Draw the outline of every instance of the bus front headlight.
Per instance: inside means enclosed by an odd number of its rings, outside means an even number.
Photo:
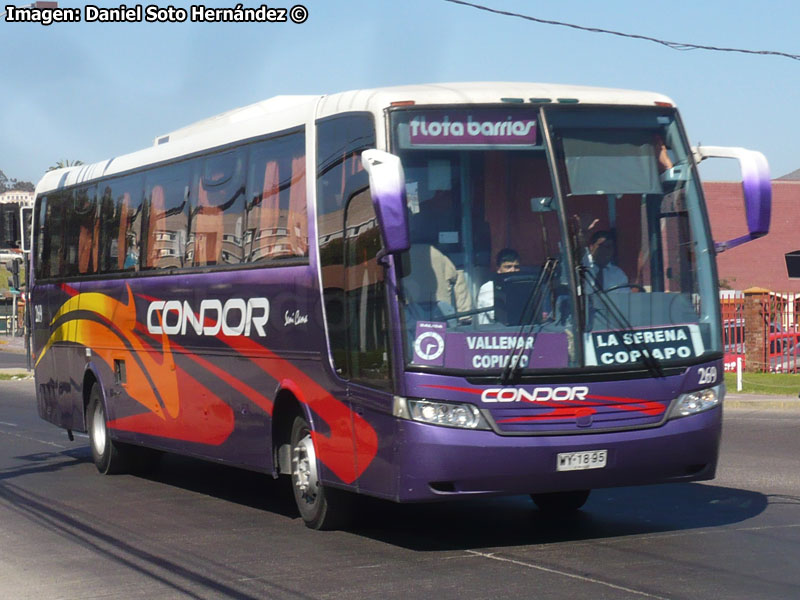
[[[466,403],[442,402],[423,399],[408,399],[403,397],[395,396],[393,406],[393,415],[400,418],[436,425],[458,428],[489,430],[490,427],[478,408],[472,404]]]
[[[713,408],[721,404],[725,394],[725,384],[710,388],[680,395],[675,402],[671,411],[670,418],[677,418],[696,414]]]

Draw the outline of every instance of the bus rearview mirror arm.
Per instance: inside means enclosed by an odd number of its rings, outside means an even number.
[[[715,242],[715,251],[719,253],[766,235],[769,230],[771,214],[771,183],[769,167],[766,159],[762,153],[755,151],[737,147],[700,146],[693,148],[694,159],[698,164],[707,158],[732,158],[738,160],[742,176],[742,189],[749,234],[722,242]]]
[[[369,175],[369,184],[373,203],[384,243],[384,254],[397,254],[407,251],[410,247],[409,229],[406,205],[405,180],[401,160],[395,155],[375,149],[371,149],[362,152],[362,163]]]

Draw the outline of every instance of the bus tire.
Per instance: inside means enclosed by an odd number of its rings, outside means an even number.
[[[567,514],[572,513],[580,509],[586,502],[590,494],[591,490],[575,490],[577,491],[560,492],[537,494],[532,494],[531,497],[541,512],[552,514]]]
[[[115,474],[124,472],[126,468],[125,456],[119,445],[112,440],[107,425],[106,412],[99,384],[95,382],[92,386],[89,397],[86,419],[92,455],[97,470],[103,474]]]
[[[305,418],[299,416],[294,419],[291,434],[291,479],[294,498],[301,517],[308,528],[319,530],[340,529],[348,524],[352,513],[352,499],[350,494],[341,490],[323,486],[319,480],[316,455],[309,425]]]

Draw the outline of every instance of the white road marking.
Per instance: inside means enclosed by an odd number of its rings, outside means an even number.
[[[522,561],[513,559],[496,556],[492,553],[484,553],[472,550],[467,550],[468,553],[493,560],[510,563],[521,566],[571,578],[586,582],[602,585],[617,590],[622,591],[641,596],[658,600],[670,600],[667,598],[654,595],[608,582],[585,576],[567,572]]]

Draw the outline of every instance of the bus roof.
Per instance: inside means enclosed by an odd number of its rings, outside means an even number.
[[[513,82],[471,82],[467,83],[444,83],[400,86],[349,91],[324,97],[317,112],[319,118],[346,111],[365,110],[378,113],[395,102],[407,101],[422,105],[475,104],[495,104],[518,100],[525,102],[548,100],[556,104],[561,100],[581,104],[636,105],[653,106],[656,102],[673,104],[671,99],[663,95],[650,92],[558,84]]]
[[[669,97],[651,92],[556,84],[509,82],[472,82],[423,84],[356,90],[327,95],[278,96],[205,119],[156,138],[153,146],[139,151],[91,164],[47,172],[37,185],[36,194],[130,171],[239,141],[293,128],[320,118],[351,111],[368,111],[378,116],[393,103],[402,102],[420,105],[473,104],[496,104],[506,102],[566,102],[579,104],[649,106],[659,103],[673,104]]]

